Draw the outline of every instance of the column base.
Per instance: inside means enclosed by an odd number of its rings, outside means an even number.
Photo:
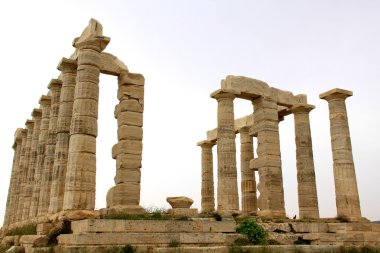
[[[285,213],[284,211],[270,210],[261,210],[257,212],[257,215],[260,217],[265,217],[282,218],[287,218]]]
[[[168,214],[174,215],[177,216],[185,216],[196,217],[198,214],[198,209],[196,208],[171,208],[173,209],[168,209]]]
[[[113,206],[108,208],[104,208],[99,210],[101,216],[111,215],[126,214],[144,214],[145,212],[144,208],[139,205],[121,205],[117,206]]]

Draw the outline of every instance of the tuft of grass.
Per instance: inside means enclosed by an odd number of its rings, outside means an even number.
[[[249,219],[246,219],[241,222],[238,226],[236,230],[236,232],[243,234],[247,236],[249,241],[253,244],[267,244],[268,236],[267,232],[264,229],[264,228],[259,225],[254,221]]]
[[[10,230],[6,233],[6,236],[25,235],[36,235],[37,233],[37,229],[36,231],[37,225],[32,223],[33,224],[28,224],[24,226],[15,228]]]

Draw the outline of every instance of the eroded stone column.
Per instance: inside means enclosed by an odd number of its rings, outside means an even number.
[[[52,178],[52,182],[50,198],[49,213],[55,213],[62,211],[63,205],[64,194],[68,154],[70,135],[70,128],[73,111],[73,107],[77,70],[77,64],[75,60],[63,58],[57,68],[62,72],[61,77],[62,83],[59,112],[57,122],[57,140],[55,150],[55,155]]]
[[[283,184],[281,164],[280,142],[279,135],[279,121],[277,105],[271,98],[261,97],[260,98],[253,100],[254,110],[254,126],[258,142],[257,152],[258,158],[251,160],[250,167],[259,171],[260,182],[257,188],[260,193],[258,200],[258,215],[262,216],[279,217],[285,217]]]
[[[32,141],[34,126],[34,121],[32,120],[27,120],[25,124],[26,126],[27,131],[25,147],[23,151],[22,152],[20,159],[20,190],[19,201],[17,209],[17,210],[14,211],[17,212],[17,220],[22,222],[23,218],[24,198],[25,194],[28,172],[28,168]]]
[[[120,102],[115,109],[115,117],[118,123],[118,143],[113,146],[112,153],[113,158],[116,159],[116,167],[115,186],[110,189],[107,194],[107,207],[109,213],[125,212],[130,213],[138,213],[143,211],[143,208],[139,205],[140,199],[141,162],[142,160],[143,119],[144,97],[144,76],[137,74],[122,72],[118,79],[118,98]]]
[[[333,156],[333,164],[335,187],[337,212],[338,216],[344,216],[353,219],[361,218],[361,214],[359,197],[354,164],[353,160],[351,143],[345,99],[353,94],[351,91],[336,88],[319,95],[320,98],[326,100],[329,106],[330,120],[330,124],[331,144]]]
[[[100,36],[90,37],[75,41],[74,45],[78,50],[76,86],[75,91],[73,109],[73,114],[71,122],[69,150],[65,187],[63,206],[63,210],[93,210],[95,206],[96,161],[96,146],[97,128],[98,106],[99,89],[100,61],[100,52],[105,49],[110,39],[106,37]]]
[[[294,115],[295,133],[297,168],[298,194],[299,214],[299,218],[319,218],[318,200],[315,175],[313,155],[311,132],[310,127],[309,114],[316,106],[305,104],[297,104],[292,107],[291,110]]]
[[[37,214],[39,203],[39,199],[41,187],[42,177],[44,167],[45,149],[47,140],[49,124],[50,113],[51,105],[51,96],[41,96],[39,101],[42,112],[37,148],[37,161],[35,169],[33,184],[33,190],[29,216],[34,218]]]
[[[217,211],[224,213],[231,213],[239,210],[239,202],[237,182],[236,153],[236,151],[234,121],[234,107],[233,102],[235,95],[231,93],[224,92],[220,90],[211,94],[211,97],[218,101],[218,107],[217,148],[218,170],[217,206]]]
[[[250,161],[254,158],[253,141],[253,137],[249,133],[249,127],[244,127],[239,129],[241,144],[241,149],[240,147],[241,155],[241,189],[242,207],[242,211],[246,213],[255,212],[257,211],[256,183],[254,171],[249,167]]]
[[[53,168],[55,157],[55,153],[57,126],[57,122],[59,110],[60,102],[60,98],[62,83],[61,79],[52,79],[50,82],[48,87],[50,91],[51,95],[51,105],[49,121],[49,126],[47,134],[47,138],[46,143],[42,177],[39,200],[38,212],[37,213],[38,216],[47,214],[50,202],[50,195],[51,189]]]
[[[212,149],[216,142],[207,141],[203,141],[196,144],[201,147],[202,151],[202,159],[201,157],[202,170],[201,175],[202,173],[201,196],[201,207],[202,213],[209,213],[215,211],[214,183],[213,172],[213,156]]]
[[[25,185],[25,189],[23,213],[23,220],[28,219],[31,206],[31,202],[33,190],[34,178],[35,170],[37,162],[37,154],[38,140],[40,132],[40,126],[41,122],[42,110],[40,109],[34,109],[31,115],[35,123],[34,124],[34,128],[33,132],[31,145],[30,156],[28,164],[28,171],[27,180]]]
[[[12,147],[14,150],[14,155],[11,174],[9,187],[7,200],[6,205],[4,220],[4,224],[5,226],[11,224],[13,219],[15,207],[15,203],[17,203],[16,199],[16,195],[17,181],[19,170],[19,164],[21,153],[23,134],[22,135],[23,129],[19,128],[18,128],[15,133],[14,143]]]

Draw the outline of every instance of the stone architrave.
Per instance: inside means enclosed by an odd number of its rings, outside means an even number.
[[[32,120],[27,120],[25,124],[26,126],[27,131],[25,147],[23,151],[22,152],[20,159],[20,193],[18,205],[17,210],[14,211],[17,212],[17,218],[18,222],[23,220],[23,215],[24,199],[27,180],[28,170],[29,161],[32,141],[33,135],[34,125],[34,121]]]
[[[55,154],[52,177],[52,181],[50,197],[50,203],[48,213],[53,214],[62,211],[63,205],[64,194],[68,154],[70,135],[70,128],[73,111],[73,107],[77,70],[77,64],[75,60],[63,58],[58,65],[58,70],[62,71],[61,76],[62,84],[59,111],[57,122],[57,140],[55,150]]]
[[[241,146],[240,150],[241,152],[241,188],[242,208],[242,212],[246,213],[255,212],[257,211],[257,204],[256,187],[255,172],[249,168],[250,162],[254,157],[253,142],[253,137],[249,133],[249,127],[243,127],[238,130],[240,134]]]
[[[31,203],[29,215],[31,217],[36,217],[37,215],[41,187],[42,177],[44,167],[45,149],[47,140],[49,124],[51,105],[51,97],[42,95],[39,101],[42,112],[42,116],[40,126],[40,130],[38,139],[37,150],[37,162],[34,175],[33,188],[32,198]]]
[[[237,182],[236,153],[234,121],[234,106],[233,102],[235,97],[235,94],[218,90],[210,95],[211,97],[217,100],[218,104],[217,149],[218,171],[217,203],[217,208],[218,212],[229,214],[239,211],[239,202]]]
[[[257,151],[258,158],[251,160],[250,167],[258,171],[260,179],[260,181],[257,188],[260,193],[258,200],[258,215],[262,216],[279,217],[285,217],[284,198],[283,181],[281,165],[280,143],[279,136],[279,126],[278,107],[275,101],[268,97],[261,97],[253,100],[254,110],[254,120],[255,124],[254,128],[257,135],[258,144]]]
[[[102,28],[101,24],[92,19],[89,26],[83,32],[81,37],[75,39],[73,44],[77,49],[78,54],[77,61],[78,66],[77,71],[75,92],[74,96],[73,113],[70,130],[70,137],[63,206],[63,210],[94,210],[95,204],[96,162],[96,147],[97,127],[98,107],[99,87],[100,63],[101,65],[100,57],[101,53],[105,48],[109,42],[110,38],[102,36]]]
[[[310,218],[319,218],[318,199],[317,192],[315,175],[313,154],[311,133],[309,115],[310,111],[313,110],[316,106],[305,104],[297,104],[291,107],[291,111],[294,115],[295,133],[297,168],[298,192],[299,214],[299,219]]]
[[[31,145],[30,158],[28,164],[28,172],[27,179],[25,187],[24,204],[23,211],[23,220],[24,220],[28,219],[31,205],[31,202],[33,191],[34,178],[35,170],[37,163],[37,156],[38,140],[40,132],[40,127],[42,114],[42,110],[40,109],[34,109],[31,115],[35,123],[34,124],[34,128],[33,132]]]
[[[4,220],[4,225],[7,225],[11,223],[13,216],[15,208],[14,205],[16,197],[15,194],[15,189],[17,186],[17,175],[19,168],[19,164],[21,152],[22,142],[23,137],[22,134],[23,129],[19,128],[18,128],[15,133],[14,143],[12,147],[14,150],[14,154],[12,168],[10,181],[7,200],[6,205]]]
[[[216,142],[210,141],[203,141],[196,144],[201,147],[202,156],[201,157],[202,170],[201,175],[202,173],[201,196],[201,213],[207,213],[214,212],[215,210],[214,184],[213,171],[213,156],[212,149]]]
[[[55,153],[57,126],[57,122],[59,110],[60,102],[60,98],[62,83],[61,79],[52,79],[48,85],[51,95],[51,107],[50,112],[49,125],[45,149],[45,156],[44,160],[42,178],[39,199],[39,204],[37,214],[36,216],[47,215],[50,202],[50,197],[52,178],[53,168],[55,157]]]
[[[113,146],[112,153],[113,158],[116,159],[116,167],[115,186],[110,189],[107,194],[107,204],[108,212],[113,213],[121,212],[126,213],[138,213],[143,211],[143,208],[139,205],[140,201],[141,162],[142,160],[143,119],[144,97],[144,78],[141,74],[137,74],[122,72],[118,78],[118,98],[120,102],[115,108],[115,117],[118,123],[118,143]]]
[[[351,141],[347,114],[345,101],[347,97],[349,97],[353,95],[352,91],[335,88],[320,95],[320,98],[326,100],[329,106],[331,143],[333,158],[333,164],[336,200],[337,212],[338,216],[344,216],[354,220],[361,218],[361,212],[354,164],[353,159]]]

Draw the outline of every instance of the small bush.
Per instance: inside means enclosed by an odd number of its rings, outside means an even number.
[[[265,230],[259,225],[255,222],[251,220],[247,219],[248,220],[243,220],[239,225],[236,230],[236,232],[243,234],[247,236],[249,241],[254,244],[266,244],[267,242],[267,238],[268,236]]]
[[[24,235],[35,235],[37,234],[37,230],[36,229],[37,225],[35,224],[30,224],[10,230],[6,233],[7,236]]]

